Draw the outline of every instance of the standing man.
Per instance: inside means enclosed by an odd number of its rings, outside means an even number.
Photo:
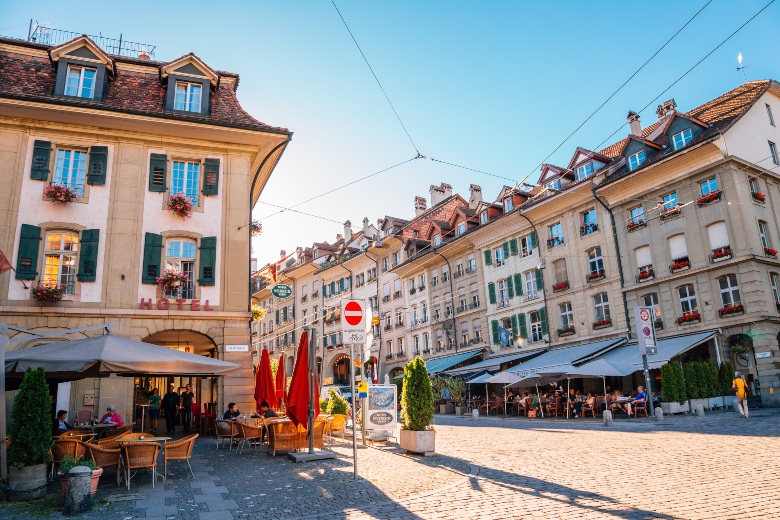
[[[182,412],[183,430],[184,433],[189,433],[192,420],[192,405],[195,397],[190,384],[185,385],[185,391],[181,395],[181,401],[183,413]]]
[[[175,386],[171,383],[169,386],[168,391],[162,399],[162,407],[165,413],[167,433],[175,433],[175,420],[180,402],[180,396],[175,390]]]
[[[741,417],[748,419],[747,391],[746,390],[747,384],[738,370],[735,374],[735,378],[732,382],[732,388],[735,389],[736,395],[736,399]]]

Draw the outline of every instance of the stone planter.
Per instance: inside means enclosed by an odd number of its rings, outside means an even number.
[[[455,413],[457,416],[461,416],[465,414],[466,410],[466,407],[464,406],[457,406],[456,404],[455,409]]]
[[[715,407],[720,408],[724,407],[724,404],[723,397],[719,396],[720,397],[712,397],[707,399],[709,409],[717,408]]]
[[[435,451],[435,433],[431,430],[422,431],[400,430],[400,447],[408,452],[421,454],[427,456],[432,455]]]
[[[439,413],[442,414],[454,414],[455,412],[455,404],[453,403],[447,403],[445,404],[440,404],[439,407]]]
[[[103,472],[103,468],[99,468],[92,470],[91,485],[91,496],[95,496],[97,490],[99,479]],[[68,478],[67,474],[60,478],[60,482],[63,495],[67,494],[67,487]]]
[[[13,502],[18,501],[25,501],[40,498],[46,495],[47,473],[47,464],[41,464],[33,466],[27,466],[19,467],[9,466],[8,470],[9,482],[9,486],[14,489],[21,491],[36,489],[35,491],[27,492],[19,492],[9,491],[9,500]]]
[[[690,399],[689,402],[689,409],[691,413],[694,413],[697,406],[701,405],[703,409],[709,407],[709,405],[708,399]]]
[[[733,395],[730,395],[726,396],[720,396],[722,397],[717,399],[722,399],[725,403],[725,405],[724,405],[726,409],[730,409],[732,407],[735,400],[735,396]]]
[[[689,405],[687,400],[681,404],[678,402],[670,402],[672,403],[664,402],[661,403],[661,407],[665,415],[682,413],[686,413],[689,409]]]

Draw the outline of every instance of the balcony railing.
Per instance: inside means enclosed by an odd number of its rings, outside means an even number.
[[[392,329],[392,325],[388,324],[384,326],[384,330],[387,331],[393,330]]]
[[[458,313],[465,312],[468,308],[468,306],[464,305],[462,305],[458,307],[457,310]]]
[[[454,276],[455,279],[462,277],[464,273],[461,269],[461,271],[456,271],[453,276]]]
[[[580,235],[583,236],[596,232],[598,229],[598,224],[596,223],[589,223],[580,227]]]
[[[534,300],[539,298],[539,293],[535,291],[531,292],[527,292],[524,297],[524,301],[529,301]]]
[[[652,265],[647,265],[649,266],[644,266],[639,269],[639,273],[636,278],[636,283],[641,283],[649,281],[654,279],[654,271]]]
[[[383,296],[382,302],[385,303],[390,302],[391,300],[391,296],[387,295],[388,296]]]
[[[547,245],[548,249],[551,249],[560,245],[564,245],[564,241],[563,237],[558,236],[554,236],[547,239]]]
[[[470,304],[470,308],[472,309],[477,308],[480,306],[480,301],[474,301]]]
[[[467,273],[471,273],[476,272],[476,267],[474,266],[470,266],[465,269],[466,274]]]
[[[509,300],[500,300],[497,305],[497,308],[504,308],[509,306],[510,304]]]
[[[393,299],[397,299],[401,297],[401,291],[397,291],[393,293]]]

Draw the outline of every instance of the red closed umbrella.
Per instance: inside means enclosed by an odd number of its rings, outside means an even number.
[[[311,398],[310,375],[309,371],[308,334],[304,331],[301,335],[294,366],[291,382],[290,389],[287,395],[286,406],[286,411],[287,415],[296,426],[303,424],[308,428],[308,411]],[[319,411],[319,392],[317,388],[316,377],[314,380],[314,409]]]
[[[286,382],[285,359],[284,353],[282,354],[279,359],[277,371],[276,376],[276,396],[278,404],[278,407],[281,411],[282,405],[282,399],[285,399]]]
[[[269,403],[275,402],[276,398],[276,391],[270,361],[268,350],[264,348],[261,354],[261,359],[256,372],[256,382],[254,396],[258,409],[261,402],[265,401]]]

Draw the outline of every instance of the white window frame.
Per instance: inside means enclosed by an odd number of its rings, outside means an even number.
[[[520,253],[521,257],[525,257],[529,256],[533,254],[533,249],[531,246],[530,235],[520,238]]]
[[[672,140],[673,146],[675,150],[679,150],[685,147],[692,139],[692,128],[688,128],[672,136]]]
[[[661,319],[661,312],[657,293],[649,293],[642,296],[643,306],[652,308],[655,316],[655,320]]]
[[[480,212],[480,224],[482,225],[487,223],[488,221],[488,214],[487,210]]]
[[[549,226],[549,237],[553,242],[553,247],[562,244],[564,240],[562,228],[562,224],[559,222]]]
[[[506,263],[505,261],[503,247],[499,247],[495,249],[494,250],[494,255],[495,259],[494,266],[497,268],[502,266]]]
[[[65,230],[47,230],[44,237],[43,268],[42,267],[41,285],[48,287],[62,287],[66,295],[75,295],[75,288],[80,248],[80,237],[77,231]],[[60,237],[56,241],[55,237]]]
[[[511,196],[504,198],[503,204],[504,208],[504,212],[507,213],[513,210],[514,209],[513,200]]]
[[[775,304],[780,304],[780,277],[778,273],[770,272],[770,282],[775,300]]]
[[[565,302],[560,304],[559,305],[559,315],[560,319],[561,329],[564,329],[569,327],[574,326],[573,311],[572,306],[570,302]]]
[[[57,149],[55,156],[55,166],[51,184],[67,187],[74,191],[79,198],[84,197],[84,192],[88,154],[86,151],[73,149]]]
[[[441,236],[440,234],[436,234],[433,238],[433,244],[435,248],[441,244]]]
[[[772,159],[772,162],[776,165],[780,165],[780,157],[778,154],[777,145],[773,142],[772,141],[768,141],[768,145],[770,150],[770,154]]]
[[[499,305],[500,306],[504,307],[509,305],[508,286],[507,279],[499,279],[497,282],[497,293]]]
[[[636,169],[643,164],[646,160],[646,154],[644,150],[641,150],[631,155],[628,159],[629,169],[632,171]]]
[[[165,269],[171,269],[188,275],[188,281],[185,286],[181,286],[174,291],[164,293],[164,297],[190,299],[195,298],[195,288],[197,249],[197,244],[195,240],[179,237],[166,239],[165,244]]]
[[[530,270],[523,273],[526,296],[530,298],[533,295],[538,291],[535,272],[534,270]]]
[[[771,242],[767,222],[760,220],[758,222],[759,232],[762,244],[765,249],[771,249]]]
[[[634,208],[630,210],[630,220],[633,224],[638,225],[645,222],[643,206],[639,206]]]
[[[197,113],[201,112],[203,93],[203,85],[199,83],[186,82],[182,81],[176,81],[174,97],[174,110]]]
[[[65,90],[64,95],[69,96],[91,99],[94,98],[96,82],[96,69],[77,65],[70,64],[67,69]],[[70,80],[75,80],[75,83]]]
[[[663,196],[662,201],[663,199],[663,206],[664,210],[668,210],[676,208],[678,205],[678,199],[676,191]]]
[[[686,284],[677,288],[678,296],[681,312],[684,314],[692,312],[697,312],[698,309],[696,295],[694,286],[691,284]]]
[[[176,195],[182,193],[192,202],[195,207],[199,206],[200,182],[201,165],[200,162],[183,160],[174,160],[172,164],[171,175],[171,186],[170,193]]]
[[[578,181],[586,178],[593,174],[593,166],[592,162],[588,162],[584,164],[577,167],[576,172],[576,176]]]
[[[609,306],[609,300],[608,295],[605,291],[604,293],[600,293],[593,296],[594,310],[594,317],[596,322],[602,321],[611,320],[611,316]]]
[[[721,297],[721,300],[723,307],[736,304],[741,302],[738,282],[735,274],[728,274],[718,278],[718,284]]]
[[[462,222],[457,225],[457,235],[461,235],[465,233],[466,229],[466,223],[464,222]]]
[[[765,103],[765,106],[769,122],[771,126],[776,127],[772,112],[771,107],[769,104]]]
[[[719,191],[718,183],[716,177],[713,177],[705,181],[700,182],[700,188],[702,196]]]
[[[528,313],[529,321],[529,331],[528,342],[538,342],[543,340],[541,317],[539,311],[532,311]]]
[[[591,275],[605,272],[603,260],[603,255],[602,257],[600,246],[598,246],[593,248],[588,251],[588,262],[589,272]]]

